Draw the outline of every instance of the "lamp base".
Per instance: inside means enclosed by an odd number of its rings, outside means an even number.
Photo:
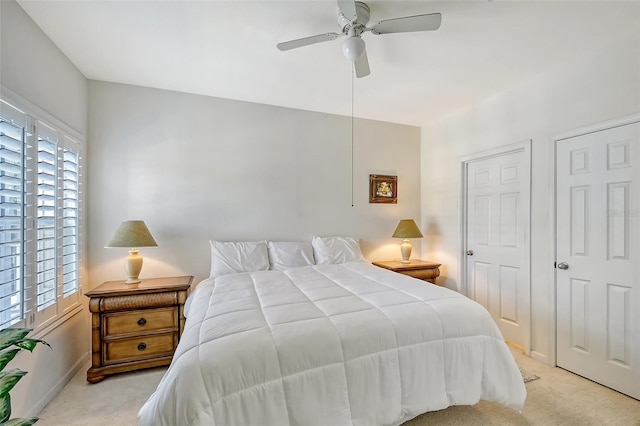
[[[127,274],[127,279],[124,283],[132,287],[136,287],[141,281],[138,277],[141,271],[143,262],[143,258],[138,255],[138,251],[136,248],[132,248],[129,252],[129,256],[127,256],[126,260],[125,267]]]
[[[409,264],[411,263],[409,259],[412,251],[412,246],[409,240],[410,239],[404,239],[403,243],[401,245],[401,249],[402,259],[401,263],[405,264]]]

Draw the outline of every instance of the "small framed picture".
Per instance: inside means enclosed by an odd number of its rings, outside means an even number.
[[[397,204],[397,176],[385,175],[372,175],[370,177],[370,191],[369,203],[382,203]]]

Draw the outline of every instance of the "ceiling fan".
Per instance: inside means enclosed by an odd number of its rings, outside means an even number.
[[[364,42],[361,37],[362,34],[369,31],[377,35],[395,33],[425,31],[437,30],[441,23],[441,14],[437,13],[416,15],[379,21],[371,26],[367,26],[370,18],[370,10],[366,3],[352,0],[338,0],[338,24],[341,29],[341,33],[331,32],[279,43],[276,45],[279,50],[284,51],[309,45],[336,39],[342,36],[348,36],[342,46],[345,57],[353,62],[357,78],[365,77],[370,74],[370,70]]]

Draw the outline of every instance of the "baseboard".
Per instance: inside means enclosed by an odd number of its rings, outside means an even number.
[[[507,339],[505,339],[505,341],[507,344],[508,345],[519,350],[525,354],[526,356],[526,352],[524,346],[511,341]]]
[[[36,404],[29,409],[25,417],[37,417],[41,411],[45,408],[75,375],[89,360],[89,353],[87,350],[83,355],[58,381]]]
[[[550,365],[550,364],[548,356],[539,352],[533,351],[530,352],[530,357],[535,360],[540,361],[546,364]]]

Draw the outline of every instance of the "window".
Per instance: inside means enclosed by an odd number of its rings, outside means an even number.
[[[0,329],[12,326],[40,327],[61,318],[68,309],[78,306],[80,289],[79,233],[80,191],[80,144],[55,126],[35,118],[0,99]]]

